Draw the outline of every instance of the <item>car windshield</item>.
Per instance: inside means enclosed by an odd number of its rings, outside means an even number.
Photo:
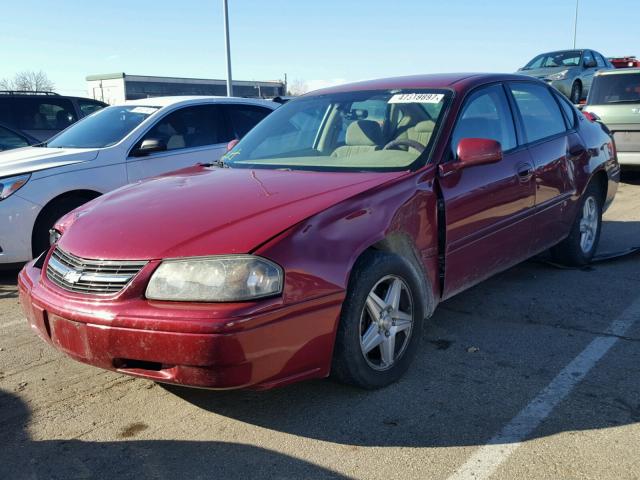
[[[157,111],[160,107],[144,106],[112,106],[101,110],[89,116],[74,124],[43,145],[54,148],[104,148],[116,144],[148,117]]]
[[[226,164],[233,167],[332,170],[398,170],[410,168],[419,158],[426,159],[431,149],[450,94],[443,90],[379,90],[350,92],[303,97],[289,102],[274,112],[247,134],[223,159]]]
[[[526,65],[522,70],[527,70],[543,68],[565,67],[574,66],[579,66],[582,53],[581,51],[562,51],[560,52],[556,52],[538,55],[528,63]]]
[[[588,103],[596,105],[601,104],[628,103],[640,103],[640,72],[632,73],[620,73],[596,76],[594,80]]]

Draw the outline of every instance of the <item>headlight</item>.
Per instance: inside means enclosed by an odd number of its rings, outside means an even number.
[[[270,261],[260,257],[248,255],[198,257],[163,261],[154,273],[146,289],[146,298],[160,300],[203,302],[228,302],[249,300],[279,294],[283,287],[283,271],[279,266]]]
[[[1,201],[9,197],[27,183],[31,175],[32,174],[27,174],[23,175],[13,177],[0,178],[0,201]]]
[[[547,76],[546,79],[552,81],[558,80],[562,80],[566,78],[569,71],[570,70],[564,70],[557,73]]]

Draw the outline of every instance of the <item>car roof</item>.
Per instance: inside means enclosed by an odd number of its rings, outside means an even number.
[[[441,73],[387,78],[363,81],[336,86],[314,91],[304,96],[310,96],[348,92],[371,90],[414,89],[439,89],[446,88],[461,92],[482,84],[504,81],[514,81],[518,80],[537,81],[531,77],[517,74],[482,73]]]
[[[632,68],[622,68],[603,70],[596,72],[596,76],[610,75],[614,75],[634,73],[636,74],[640,73],[640,68],[636,67]]]
[[[277,108],[281,104],[268,100],[236,97],[216,96],[167,96],[163,97],[154,97],[132,100],[128,100],[115,105],[132,105],[147,106],[164,107],[180,105],[186,105],[206,103],[225,103],[242,104],[262,106],[273,109]]]

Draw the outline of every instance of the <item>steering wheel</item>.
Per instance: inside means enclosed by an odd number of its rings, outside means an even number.
[[[425,150],[426,146],[416,141],[407,139],[396,139],[398,140],[393,140],[387,143],[383,148],[383,150],[388,150],[393,149],[400,146],[405,146],[413,148],[417,150],[420,154]]]

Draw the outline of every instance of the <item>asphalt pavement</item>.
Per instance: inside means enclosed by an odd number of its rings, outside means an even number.
[[[326,380],[307,382],[268,392],[235,391],[220,392],[164,386],[76,363],[46,345],[30,331],[17,303],[16,272],[0,273],[0,479],[164,479],[259,478],[292,479],[324,478],[509,479],[640,479],[640,255],[632,255],[579,270],[561,269],[534,258],[441,304],[429,324],[413,367],[399,383],[375,392],[364,392]],[[617,251],[640,244],[640,174],[626,173],[616,200],[605,216],[600,252]]]

